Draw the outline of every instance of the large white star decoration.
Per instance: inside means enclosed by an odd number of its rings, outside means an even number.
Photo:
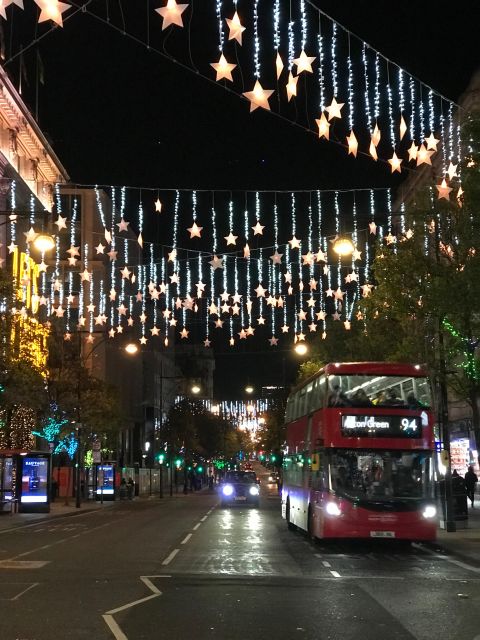
[[[326,314],[324,310],[320,311],[315,314],[318,321],[324,321],[326,317]]]
[[[222,314],[223,313],[229,313],[230,309],[230,307],[226,301],[221,307]]]
[[[230,231],[229,235],[225,237],[224,237],[227,242],[227,245],[236,245],[236,241],[238,237],[239,236],[232,235],[234,234]]]
[[[194,238],[195,237],[201,238],[201,232],[203,229],[203,227],[199,227],[196,222],[197,221],[194,221],[191,228],[186,229],[189,231],[190,235],[190,239]]]
[[[252,227],[253,231],[254,231],[254,235],[263,235],[263,230],[265,227],[260,224],[260,221],[257,221],[256,225]]]
[[[284,68],[284,64],[280,54],[277,50],[276,61],[276,70],[277,80],[279,79],[282,72]]]
[[[234,304],[232,307],[232,315],[239,315],[240,309],[239,305],[238,304]]]
[[[325,112],[326,110],[328,114],[328,120],[330,121],[334,118],[340,118],[342,117],[341,112],[342,107],[343,109],[344,103],[337,103],[336,99],[337,98],[333,97],[331,104],[325,108]]]
[[[377,227],[376,223],[373,221],[369,223],[369,233],[375,235],[376,235]]]
[[[216,81],[221,81],[219,80],[225,79],[233,82],[232,71],[236,68],[237,64],[228,63],[223,53],[222,53],[218,62],[210,64],[216,72]]]
[[[118,224],[117,222],[116,225],[119,229],[119,232],[126,231],[124,232],[128,231],[129,222],[124,220],[123,216]]]
[[[441,183],[442,184],[436,185],[436,189],[438,190],[438,199],[444,199],[448,200],[450,199],[450,195],[449,195],[452,190],[452,188],[448,186],[445,179],[443,179]]]
[[[250,248],[248,243],[246,243],[243,250],[244,254],[244,258],[250,258]]]
[[[112,235],[110,231],[106,228],[104,230],[104,237],[107,244],[110,244],[112,240]]]
[[[238,293],[235,293],[232,297],[233,302],[236,303],[240,303],[241,301],[242,296]]]
[[[336,288],[338,289],[334,292],[334,295],[335,299],[339,300],[343,300],[343,298],[345,294],[340,288]]]
[[[312,323],[308,325],[309,331],[312,332],[316,332],[317,328],[318,325],[316,323],[312,322]]]
[[[308,265],[313,265],[315,260],[315,255],[308,251],[307,254],[302,255],[303,265],[303,266]]]
[[[320,249],[319,249],[315,257],[317,262],[326,262],[326,256],[324,252]]]
[[[269,340],[270,346],[277,346],[278,344],[278,338],[277,338],[274,336],[272,336]]]
[[[38,234],[35,231],[32,225],[29,230],[26,232],[24,232],[24,233],[26,240],[27,243],[30,243],[34,241]]]
[[[236,40],[242,46],[242,35],[246,28],[242,26],[238,12],[235,13],[232,19],[226,19],[227,24],[229,29],[229,35],[228,40]]]
[[[60,215],[59,215],[57,220],[53,223],[58,226],[58,231],[62,230],[67,228],[66,221],[67,221],[67,217],[63,217]]]
[[[188,4],[177,4],[176,0],[168,0],[166,6],[162,8],[158,8],[155,10],[163,19],[162,27],[162,31],[166,29],[169,25],[175,25],[180,27],[184,27],[183,22],[182,14],[188,6]]]
[[[240,332],[238,332],[240,339],[246,339],[247,335],[246,331],[242,328]]]
[[[352,129],[349,136],[347,136],[348,152],[348,154],[352,154],[355,158],[357,156],[358,148],[358,141],[353,130],[354,129]]]
[[[110,260],[111,261],[115,261],[117,258],[117,254],[119,253],[115,250],[111,249],[107,254]]]
[[[143,248],[143,237],[141,231],[138,236],[137,241],[141,248]]]
[[[223,258],[221,258],[216,255],[214,255],[213,259],[209,261],[209,263],[214,271],[219,268],[223,270]]]
[[[103,254],[105,249],[105,247],[101,242],[95,247],[96,251],[96,254]]]
[[[109,299],[112,303],[113,302],[116,300],[117,294],[116,290],[113,288],[112,288],[109,293]]]
[[[377,123],[376,123],[371,137],[371,141],[375,147],[377,147],[381,139],[381,132],[379,128]]]
[[[95,311],[95,305],[92,303],[91,303],[86,306],[86,308],[87,312],[92,313]]]
[[[41,11],[38,21],[39,24],[45,21],[51,20],[63,28],[63,23],[62,14],[72,6],[57,0],[35,0],[36,4],[40,7]]]
[[[177,273],[175,273],[170,276],[169,277],[171,284],[178,284],[179,282],[179,277]]]
[[[414,141],[413,140],[410,147],[408,150],[409,157],[409,161],[416,161],[418,153],[418,148]]]
[[[260,316],[257,321],[258,321],[259,326],[260,325],[265,325],[265,318],[262,316]]]
[[[390,233],[384,237],[387,244],[388,245],[394,244],[396,241],[396,237]]]
[[[129,326],[133,326],[134,322],[134,319],[131,317],[129,317],[127,321],[127,325]]]
[[[300,247],[301,241],[294,235],[291,240],[288,241],[291,247],[291,249],[299,249]]]
[[[147,343],[147,338],[144,336],[142,336],[139,341],[141,345],[146,345]]]
[[[225,291],[221,293],[220,296],[222,302],[228,302],[228,301],[230,297],[230,293],[229,295],[228,291]]]
[[[9,254],[13,253],[17,247],[17,246],[12,240],[10,244],[11,245],[8,245]]]
[[[221,329],[223,327],[224,321],[222,321],[219,317],[215,322],[215,328],[219,328]]]
[[[286,283],[291,283],[292,281],[292,274],[290,272],[286,272],[284,275],[284,279]]]
[[[344,321],[344,328],[347,330],[351,330],[351,322],[349,320],[345,320],[347,321]]]
[[[24,9],[24,7],[23,0],[4,0],[4,6],[7,7],[11,5],[12,4],[17,6],[22,9]]]
[[[401,165],[403,161],[403,159],[398,158],[396,154],[396,152],[394,152],[392,158],[388,159],[388,162],[391,166],[391,172],[392,174],[397,171],[397,172],[401,173]]]
[[[136,295],[136,301],[141,302],[143,299],[143,295],[141,291],[138,291]]]
[[[292,99],[290,98],[298,96],[297,95],[297,90],[298,76],[294,77],[290,71],[288,82],[286,86],[288,103]]]
[[[205,348],[209,348],[211,345],[211,341],[207,338],[206,338],[203,343]]]
[[[315,57],[308,57],[303,49],[300,56],[293,61],[297,68],[297,75],[305,71],[306,72],[313,73],[312,64],[315,60]]]
[[[71,257],[80,256],[79,247],[74,247],[76,246],[71,245],[69,249],[66,251]]]
[[[270,258],[272,260],[273,264],[281,264],[283,254],[278,253],[277,249],[275,252]]]
[[[285,324],[281,327],[282,334],[283,333],[288,333],[289,331],[289,326]]]
[[[83,281],[81,282],[86,281],[90,282],[91,275],[86,268],[81,274],[81,279]]]
[[[255,290],[258,298],[259,297],[265,297],[266,289],[259,283],[258,287]]]
[[[333,316],[334,321],[340,321],[341,317],[339,313],[336,310],[335,313],[331,315]]]
[[[251,326],[249,325],[246,330],[247,336],[253,336],[255,332],[255,329]]]
[[[325,292],[327,297],[333,297],[334,292],[331,288],[330,286]]]
[[[400,141],[404,139],[403,138],[405,134],[407,131],[407,126],[403,116],[403,114],[402,113],[401,117],[399,129],[400,133]]]
[[[354,261],[361,260],[361,254],[362,252],[355,248],[352,254],[352,260]]]
[[[432,132],[429,137],[425,139],[426,144],[427,146],[427,150],[430,150],[437,151],[437,146],[440,141],[440,140],[435,138]]]
[[[69,267],[70,266],[76,266],[77,260],[78,262],[77,258],[73,257],[69,257],[68,260]]]
[[[218,308],[216,304],[212,301],[208,308],[209,313],[213,315],[214,314],[218,314]]]
[[[369,152],[372,158],[376,161],[378,160],[378,156],[377,152],[376,147],[373,142],[373,140],[371,140],[369,148]]]
[[[174,262],[176,258],[177,254],[177,250],[175,249],[172,250],[172,251],[168,253],[168,261],[170,262]]]
[[[56,315],[56,316],[60,318],[64,316],[65,310],[61,305],[54,310],[54,312]]]
[[[277,300],[277,307],[279,308],[283,308],[284,306],[284,300],[280,295]]]
[[[324,113],[322,113],[320,119],[316,119],[316,123],[319,129],[319,138],[325,137],[324,138],[328,140],[329,140],[329,132],[330,126],[331,126],[326,117]]]
[[[155,202],[155,211],[159,213],[161,213],[162,209],[162,203],[158,197],[157,196],[157,200]]]
[[[307,304],[309,308],[313,308],[315,305],[315,300],[312,295],[311,295],[309,299],[307,300]]]
[[[123,332],[123,327],[120,325],[118,325],[116,331],[117,329],[117,334],[122,334]]]
[[[129,279],[131,274],[131,272],[126,265],[123,270],[120,271],[121,274],[123,279]]]
[[[368,284],[365,284],[361,286],[363,296],[366,297],[371,293],[372,285]]]
[[[457,172],[456,172],[458,164],[456,165],[454,165],[451,161],[450,163],[446,173],[449,177],[450,181],[451,180],[455,177],[458,177]]]
[[[43,258],[41,262],[38,266],[38,271],[41,272],[46,272],[47,270],[47,265],[44,261]]]
[[[200,291],[203,292],[205,291],[206,284],[201,281],[200,281],[196,283],[197,293]]]
[[[95,324],[99,325],[103,325],[103,318],[102,314],[100,314],[96,316],[94,320],[95,320]]]
[[[303,321],[306,320],[306,313],[302,308],[298,313],[298,319],[299,321]]]
[[[252,112],[258,108],[263,108],[270,111],[269,98],[275,92],[272,90],[265,90],[257,79],[253,90],[248,92],[244,92],[243,94],[250,102],[250,112]]]
[[[426,149],[424,145],[422,143],[418,149],[416,160],[418,167],[422,164],[426,164],[431,165],[431,154],[432,156],[434,152],[435,151]]]
[[[109,338],[114,338],[115,336],[115,330],[116,329],[112,328],[108,331],[108,334]]]
[[[311,291],[317,290],[318,281],[313,278],[311,278],[309,282],[309,286]]]

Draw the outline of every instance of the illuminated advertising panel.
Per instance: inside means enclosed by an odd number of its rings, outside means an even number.
[[[48,501],[48,458],[34,457],[25,456],[22,460],[21,495],[20,501],[24,504],[46,504]]]
[[[105,496],[113,496],[114,492],[114,465],[104,464],[106,465],[99,465],[97,468],[97,496],[100,496],[102,494]]]
[[[418,439],[422,438],[422,425],[427,423],[427,416],[422,411],[422,416],[380,415],[342,415],[341,431],[343,436],[348,437],[394,438],[411,438]]]

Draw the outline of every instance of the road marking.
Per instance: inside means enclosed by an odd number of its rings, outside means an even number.
[[[202,518],[201,519],[200,521],[203,522],[207,519],[208,516],[207,515]]]
[[[31,584],[17,595],[10,599],[12,601],[18,600],[20,597],[33,588],[39,585],[39,583],[35,583]]]
[[[322,555],[318,553],[313,554],[316,556],[314,557],[321,558],[322,558]]]
[[[145,597],[126,604],[117,608],[107,611],[106,615],[112,615],[126,610],[137,605],[158,597],[162,592],[158,592]]]
[[[38,569],[43,568],[47,564],[49,564],[49,561],[26,561],[6,560],[2,560],[0,563],[0,569],[21,570],[27,570]]]
[[[183,545],[187,543],[192,536],[194,534],[190,533],[184,538],[184,540],[180,543]]]
[[[179,551],[179,549],[174,549],[165,559],[164,561],[163,559],[162,565],[167,565],[172,561]]]
[[[201,522],[197,523],[193,528],[193,531],[195,531],[200,527],[202,523]]]
[[[339,573],[336,571],[331,570],[330,573],[331,573],[333,577],[338,578],[340,578],[341,577]]]
[[[140,576],[140,579],[154,594],[161,595],[161,591],[151,582],[150,578],[154,578],[163,577],[165,576]],[[171,576],[166,576],[169,577]]]
[[[128,640],[127,636],[123,633],[118,625],[112,616],[105,613],[102,617],[107,625],[114,636],[116,640]]]
[[[328,568],[332,566],[331,565],[328,561],[322,561],[323,566]]]
[[[75,513],[74,515],[56,516],[51,516],[51,519],[57,522],[66,518],[76,518],[88,516],[94,514],[100,513],[104,514],[105,512],[101,509],[89,511],[81,513]],[[41,518],[29,524],[20,525],[6,529],[0,530],[0,534],[16,531],[20,529],[24,529],[34,527],[38,527],[39,523],[43,521],[44,522],[46,518]],[[46,530],[43,528],[38,530],[41,531]]]
[[[448,556],[439,554],[434,551],[427,548],[422,547],[414,542],[413,545],[415,548],[421,549],[430,555],[434,556],[435,558],[443,560],[460,567],[476,573],[480,573],[480,568],[471,565],[465,562],[460,561],[455,559]]]

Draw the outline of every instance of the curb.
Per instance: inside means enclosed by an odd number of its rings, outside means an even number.
[[[77,517],[86,514],[93,513],[100,510],[97,508],[81,508],[77,511],[73,511],[63,514],[59,514],[51,515],[47,514],[23,523],[19,524],[12,523],[12,526],[4,529],[0,528],[0,534],[22,528],[28,527],[42,522],[49,521],[66,518],[67,517]]]
[[[442,553],[447,556],[454,556],[460,559],[465,562],[472,564],[476,568],[480,568],[480,560],[477,558],[472,556],[467,553],[451,548],[447,546],[443,546],[442,542],[438,541],[439,542],[422,542],[423,545],[429,549],[438,553]]]

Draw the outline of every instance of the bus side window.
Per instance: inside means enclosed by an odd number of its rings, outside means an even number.
[[[312,489],[319,491],[326,489],[326,484],[324,480],[325,476],[324,453],[322,452],[316,452],[311,455],[312,462],[311,465],[311,480],[310,484]]]

